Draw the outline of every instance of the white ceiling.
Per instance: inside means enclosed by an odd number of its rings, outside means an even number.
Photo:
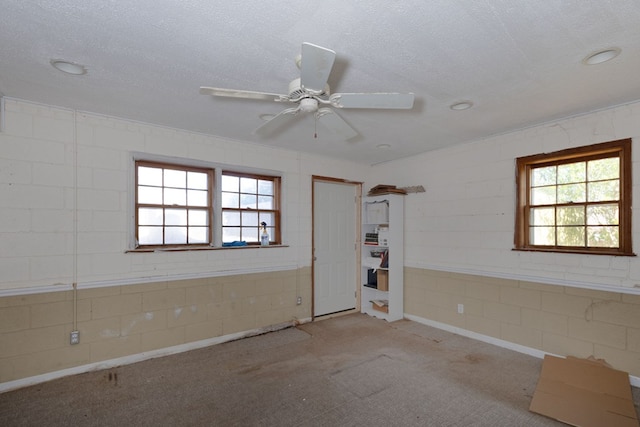
[[[216,135],[226,138],[329,155],[369,164],[403,157],[640,99],[640,2],[636,0],[406,0],[398,3],[385,0],[280,0],[276,1],[164,0],[3,0],[0,5],[0,93],[6,96]],[[259,114],[276,114],[287,106],[280,103],[199,95],[200,85],[287,94],[288,83],[300,74],[294,62],[303,41],[336,50],[337,58],[329,82],[332,92],[413,92],[417,98],[413,110],[339,110],[339,114],[361,134],[348,142],[340,141],[318,123],[316,139],[312,116],[303,117],[269,139],[256,136],[251,132],[263,123]],[[588,67],[580,62],[591,52],[618,46],[622,52],[615,60]],[[63,74],[51,67],[50,59],[63,59],[85,65],[89,73],[80,77]],[[475,107],[464,111],[451,111],[450,104],[470,99]],[[375,148],[389,143],[390,149]]]

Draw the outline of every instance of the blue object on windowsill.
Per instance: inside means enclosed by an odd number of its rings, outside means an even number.
[[[247,245],[246,241],[235,241],[231,242],[223,242],[222,246],[225,247],[230,247],[247,246]]]

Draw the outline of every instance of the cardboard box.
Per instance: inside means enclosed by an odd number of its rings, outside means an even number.
[[[382,270],[378,269],[377,272],[377,289],[383,291],[389,291],[388,272],[387,270]]]
[[[375,303],[372,302],[372,307],[374,310],[386,313],[388,313],[388,305],[383,306],[379,306]]]
[[[639,427],[638,420],[632,397],[628,373],[611,368],[604,361],[592,359],[583,359],[572,357],[562,358],[546,355],[544,359],[541,373],[529,410],[574,426],[587,427],[607,427],[611,426],[630,427]]]

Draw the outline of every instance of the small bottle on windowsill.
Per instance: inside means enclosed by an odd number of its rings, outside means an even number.
[[[262,232],[260,242],[261,240],[261,246],[268,246],[269,244],[269,234],[268,234],[266,226],[267,226],[266,222],[263,222],[261,223],[262,227]]]

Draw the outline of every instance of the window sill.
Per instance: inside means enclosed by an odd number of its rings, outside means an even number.
[[[225,250],[235,250],[258,249],[278,248],[282,248],[289,247],[289,245],[283,244],[273,244],[268,246],[254,245],[240,246],[218,247],[193,247],[189,248],[187,247],[165,248],[141,248],[129,249],[124,252],[127,253],[143,253],[166,252],[173,252],[196,251],[207,251],[214,250],[212,251]]]
[[[567,249],[567,250],[552,248],[534,248],[513,248],[512,251],[533,252],[542,252],[561,253],[572,254],[595,255],[624,256],[634,257],[637,255],[631,251],[630,253],[624,252],[604,251],[592,250],[583,250]]]

